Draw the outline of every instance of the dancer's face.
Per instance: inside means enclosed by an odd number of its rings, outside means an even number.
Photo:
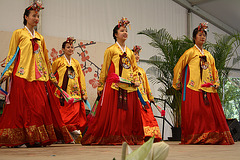
[[[30,10],[29,14],[27,17],[25,14],[25,18],[27,22],[27,24],[34,27],[35,25],[36,27],[39,21],[39,13],[34,10]]]
[[[138,61],[139,63],[139,59],[140,57],[138,52],[134,52],[135,58],[137,63]]]
[[[74,52],[74,49],[73,44],[67,43],[66,42],[65,48],[62,49],[65,55],[71,56]]]
[[[118,41],[123,41],[127,40],[128,36],[127,28],[122,26],[121,26],[118,30],[116,34],[115,35]]]
[[[202,46],[206,41],[206,36],[205,32],[202,32],[200,31],[196,34],[195,43],[197,46]]]

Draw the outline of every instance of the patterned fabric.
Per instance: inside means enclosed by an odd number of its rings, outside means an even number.
[[[185,90],[186,97],[185,101],[182,101],[181,110],[181,129],[182,133],[181,138],[181,144],[234,144],[234,142],[228,127],[219,97],[217,93],[207,93],[208,104],[205,101],[204,96],[204,92],[199,92],[186,87],[186,92]],[[186,82],[188,82],[190,77],[190,69],[188,69],[186,73]],[[185,72],[182,76],[185,77]],[[183,79],[183,85],[185,82]],[[195,64],[198,65],[200,64]]]
[[[155,136],[155,137],[154,141],[157,142],[161,140],[162,139],[159,126],[158,127],[158,123],[154,116],[153,112],[149,103],[148,101],[146,106],[145,107],[145,111],[141,105],[140,106],[141,114],[143,125],[144,133],[144,137],[145,139],[143,140],[147,140],[152,137]]]
[[[146,104],[143,109],[142,105],[138,106],[141,108],[141,112],[143,124],[145,140],[153,136],[155,136],[155,141],[159,141],[162,139],[161,136],[160,130],[157,122],[155,118],[152,110],[150,105],[148,101],[150,100],[154,100],[154,98],[151,91],[146,74],[146,73],[142,68],[138,67],[138,73],[140,82],[140,86],[138,88]]]
[[[140,92],[141,92],[142,96],[145,102],[146,100],[146,103],[149,99],[150,101],[154,99],[154,98],[151,91],[149,84],[148,79],[146,75],[146,73],[142,68],[138,67],[139,76],[140,82],[140,86],[138,87]]]
[[[89,125],[87,131],[84,135],[82,139],[82,145],[120,145],[124,142],[126,142],[130,145],[138,144],[143,144],[144,133],[140,110],[139,105],[141,104],[137,98],[137,92],[132,92],[128,93],[128,110],[119,109],[117,108],[118,96],[118,91],[115,90],[108,86],[105,89],[106,98],[104,99],[101,98],[98,105],[95,117]],[[102,102],[102,107],[101,105]]]
[[[114,64],[115,68],[115,72],[118,76],[119,74],[119,65],[120,55],[122,55],[124,54],[120,47],[115,43],[115,44],[107,48],[104,55],[104,60],[100,75],[100,80],[99,78],[100,85],[98,88],[99,91],[102,91],[104,87],[105,82],[107,77],[109,68],[112,62]],[[122,77],[132,82],[134,82],[139,81],[137,73],[138,70],[134,54],[133,53],[127,46],[125,51],[126,55],[126,59],[123,62],[125,67],[126,68],[122,67],[122,73],[121,77]],[[118,86],[119,87],[130,92],[132,92],[137,90],[137,88],[127,84],[120,83],[117,85],[116,86],[114,82],[111,87],[116,90],[118,90]]]
[[[144,131],[145,137],[151,137],[155,136],[156,138],[160,138],[161,141],[161,135],[159,127],[157,126],[152,127],[148,126],[144,126]]]
[[[67,131],[66,125],[61,128],[54,128],[52,124],[50,125],[42,125],[38,127],[36,125],[30,126],[27,128],[10,128],[0,129],[0,146],[4,145],[9,146],[16,146],[25,143],[27,143],[31,145],[35,143],[35,142],[39,142],[43,144],[50,144],[57,141],[57,136],[56,138],[55,130],[58,130],[58,132],[64,135],[67,135],[65,140],[70,143],[71,139],[68,135],[70,134]]]
[[[127,101],[127,91],[120,88],[119,87],[118,94],[118,108],[121,109],[128,110]]]
[[[80,64],[76,59],[72,58],[71,61],[71,65],[69,65],[65,57],[66,56],[61,56],[54,61],[52,65],[52,69],[53,73],[57,73],[57,74],[59,78],[58,84],[60,87],[63,86],[63,82],[64,76],[67,70],[67,68],[73,68],[74,73],[74,77],[73,74],[70,76],[69,76],[66,91],[72,98],[82,98],[83,95],[87,95],[85,79],[84,75],[81,68]],[[58,92],[57,88],[55,93],[58,98],[59,98],[60,95],[57,94]],[[71,73],[67,73],[68,75]]]
[[[12,38],[10,44],[9,51],[6,63],[12,58],[18,46],[20,49],[15,61],[4,75],[11,75],[11,88],[9,98],[10,103],[6,104],[2,115],[0,118],[0,146],[14,146],[24,144],[34,145],[36,143],[40,143],[40,145],[48,145],[58,140],[63,140],[67,143],[71,142],[72,139],[62,119],[59,111],[57,98],[55,97],[49,80],[56,81],[56,77],[52,76],[51,66],[48,57],[48,55],[44,39],[39,33],[35,32],[35,37],[29,33],[26,27],[23,29],[19,29],[13,32]]]
[[[52,67],[53,68],[53,72],[56,72],[56,76],[58,80],[58,85],[62,87],[62,89],[66,91],[71,97],[76,98],[82,98],[82,96],[87,95],[85,82],[85,78],[80,65],[78,61],[76,59],[72,58],[71,57],[70,65],[69,63],[65,56],[61,56],[53,62]],[[86,116],[85,106],[83,101],[78,102],[71,104],[66,103],[66,101],[62,97],[58,95],[58,89],[56,89],[55,94],[60,100],[61,106],[59,106],[60,111],[62,118],[64,122],[67,126],[68,130],[71,132],[75,130],[81,130],[81,132],[84,132],[85,127],[87,119]]]
[[[118,108],[118,100],[119,102],[118,96],[119,98],[118,90],[113,89],[109,83],[106,83],[105,88],[104,86],[103,94],[100,99],[96,110],[96,114],[89,125],[87,131],[84,135],[82,139],[82,145],[94,145],[98,144],[111,145],[122,144],[124,141],[131,145],[136,144],[142,144],[143,142],[144,134],[140,108],[139,109],[140,103],[138,97],[137,92],[128,92],[126,96],[127,96],[127,106],[128,106],[127,110],[121,109]],[[116,67],[118,70],[118,66],[116,66],[112,63],[107,74],[116,73]],[[123,68],[123,75],[125,70]]]
[[[56,81],[56,78],[49,75],[52,75],[51,66],[50,62],[48,60],[48,53],[43,36],[41,35],[37,32],[35,32],[35,38],[32,37],[26,28],[22,28],[24,29],[19,29],[13,32],[13,34],[10,43],[8,55],[6,61],[7,64],[13,56],[18,46],[20,48],[21,52],[21,56],[19,56],[19,65],[17,69],[16,76],[23,78],[31,82],[32,81],[37,80],[41,81],[45,81],[45,82],[49,80],[49,77],[52,81]],[[9,68],[5,75],[11,75],[13,71],[14,66],[14,62]]]
[[[38,142],[42,145],[48,145],[58,140],[63,140],[67,143],[71,142],[72,140],[71,136],[68,131],[63,121],[60,113],[58,107],[57,99],[52,91],[51,92],[50,82],[43,82],[39,81],[29,82],[27,80],[20,78],[16,76],[13,76],[12,82],[12,89],[9,97],[10,101],[10,104],[7,104],[4,109],[3,114],[0,118],[0,146],[4,145],[7,146],[14,146],[22,144],[27,144],[34,145],[34,143]]]
[[[182,140],[181,144],[220,144],[225,145],[234,144],[234,142],[231,135],[230,131],[219,132],[215,131],[217,132],[209,132],[197,134],[187,135],[186,137],[182,138]]]
[[[214,85],[219,86],[220,84],[218,74],[218,72],[215,66],[215,61],[212,55],[207,51],[203,49],[203,52],[207,62],[203,62],[206,64],[201,63],[201,59],[202,53],[198,50],[199,49],[195,46],[185,51],[185,52],[180,58],[174,69],[174,72],[173,87],[178,90],[181,88],[182,84],[181,82],[182,78],[182,72],[186,65],[188,64],[188,65],[190,69],[190,77],[188,82],[187,83],[187,87],[193,90],[198,91],[203,90],[210,93],[217,93],[217,90],[213,87],[201,87],[201,85],[207,83],[211,83]],[[204,69],[199,69],[202,68],[198,65],[201,64],[206,66],[207,63],[208,67]]]

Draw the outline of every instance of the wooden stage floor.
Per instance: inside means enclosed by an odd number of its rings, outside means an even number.
[[[46,147],[32,148],[8,148],[4,147],[0,148],[0,160],[112,160],[115,156],[116,160],[121,160],[121,146],[83,146],[79,144],[55,144]],[[169,153],[167,160],[240,160],[240,142],[237,142],[233,145],[179,145],[179,142],[175,141],[164,141],[170,146]],[[133,150],[137,149],[139,146],[130,146]]]

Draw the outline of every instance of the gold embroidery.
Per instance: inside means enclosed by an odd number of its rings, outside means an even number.
[[[68,143],[72,141],[72,140],[71,136],[66,127],[66,126],[61,127],[59,130],[59,128],[55,128],[54,129],[53,124],[49,125],[44,125],[37,127],[36,125],[30,126],[27,128],[12,128],[0,129],[0,146],[6,145],[7,146],[12,146],[28,143],[31,145],[35,143],[36,142],[41,142],[41,144],[43,144],[49,142],[53,143],[53,142],[57,141],[57,139],[56,135],[57,135],[59,140],[64,139],[65,142]]]
[[[189,135],[184,137],[182,134],[182,137],[181,144],[234,144],[234,142],[232,137],[230,131],[226,131],[222,132],[210,132],[199,134]]]
[[[144,126],[144,133],[145,137],[151,137],[155,135],[155,138],[161,138],[161,135],[159,127],[154,126],[156,127]]]
[[[63,138],[66,144],[67,143],[74,141],[73,140],[71,137],[71,136],[66,126],[62,126],[64,127],[60,128],[61,133],[63,136]]]
[[[24,135],[23,129],[17,128],[13,129],[0,129],[0,146],[4,144],[16,144],[16,145],[20,144],[25,141],[25,133]]]
[[[34,144],[34,142],[40,142],[40,133],[38,131],[38,127],[37,129],[36,125],[32,125],[34,126],[29,126],[29,128],[26,128],[26,134],[27,134],[26,138],[29,143],[30,144]]]

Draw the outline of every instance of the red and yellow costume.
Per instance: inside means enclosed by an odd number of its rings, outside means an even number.
[[[145,106],[146,112],[140,104],[142,118],[144,131],[145,138],[147,139],[155,135],[155,141],[160,141],[161,139],[161,135],[159,127],[157,122],[155,118],[152,110],[150,105],[148,101],[150,100],[150,101],[154,100],[154,96],[153,98],[152,94],[148,81],[146,74],[146,73],[142,68],[138,67],[138,73],[140,81],[140,85],[138,88],[143,98],[147,105]]]
[[[90,144],[121,144],[125,141],[129,144],[142,144],[144,135],[142,124],[141,116],[141,112],[139,106],[139,102],[137,92],[136,93],[137,88],[130,85],[121,83],[115,84],[116,83],[111,84],[105,83],[108,75],[111,73],[115,73],[128,80],[133,81],[138,81],[137,72],[137,66],[134,54],[127,46],[123,53],[123,51],[117,43],[106,49],[104,56],[104,62],[102,67],[99,82],[100,80],[100,85],[98,88],[99,91],[103,91],[97,107],[96,114],[94,120],[88,127],[87,131],[83,137],[82,142],[83,145]],[[118,64],[122,63],[122,69]]]
[[[64,55],[60,57],[54,61],[52,65],[52,70],[54,74],[56,71],[56,77],[60,77],[58,79],[58,85],[61,87],[63,84],[64,76],[67,69],[67,67],[72,67],[73,69],[71,74],[69,71],[70,77],[69,75],[66,91],[72,98],[82,98],[82,96],[87,95],[85,82],[85,78],[80,65],[78,61],[76,59],[72,58],[71,57],[70,63],[67,59]],[[64,106],[60,106],[60,111],[64,122],[67,126],[69,131],[71,132],[75,130],[81,130],[83,133],[86,122],[86,115],[84,102],[82,100],[72,104],[67,104],[66,100],[65,102],[64,100]],[[58,93],[58,89],[57,88],[55,94],[56,94],[58,98],[61,96],[56,93]]]
[[[58,107],[57,99],[51,89],[50,82],[49,80],[56,81],[56,80],[51,71],[51,64],[49,63],[48,54],[43,36],[36,32],[32,35],[26,27],[25,28],[14,31],[11,39],[8,56],[6,62],[7,64],[11,58],[12,58],[18,47],[20,48],[15,62],[9,68],[5,75],[11,75],[11,87],[9,96],[10,104],[6,104],[2,117],[0,117],[0,146],[6,145],[7,146],[15,146],[23,144],[28,144],[33,145],[36,143],[43,145],[50,144],[58,140],[63,140],[67,143],[71,142],[72,140],[71,136],[62,120]]]
[[[220,100],[215,87],[202,87],[201,84],[211,83],[214,85],[219,86],[219,79],[217,70],[215,66],[215,61],[212,55],[207,51],[203,49],[202,53],[196,45],[195,46],[187,50],[180,58],[174,69],[173,87],[178,90],[182,87],[182,106],[181,112],[182,120],[181,127],[182,133],[181,144],[234,144],[231,134],[224,115]]]

